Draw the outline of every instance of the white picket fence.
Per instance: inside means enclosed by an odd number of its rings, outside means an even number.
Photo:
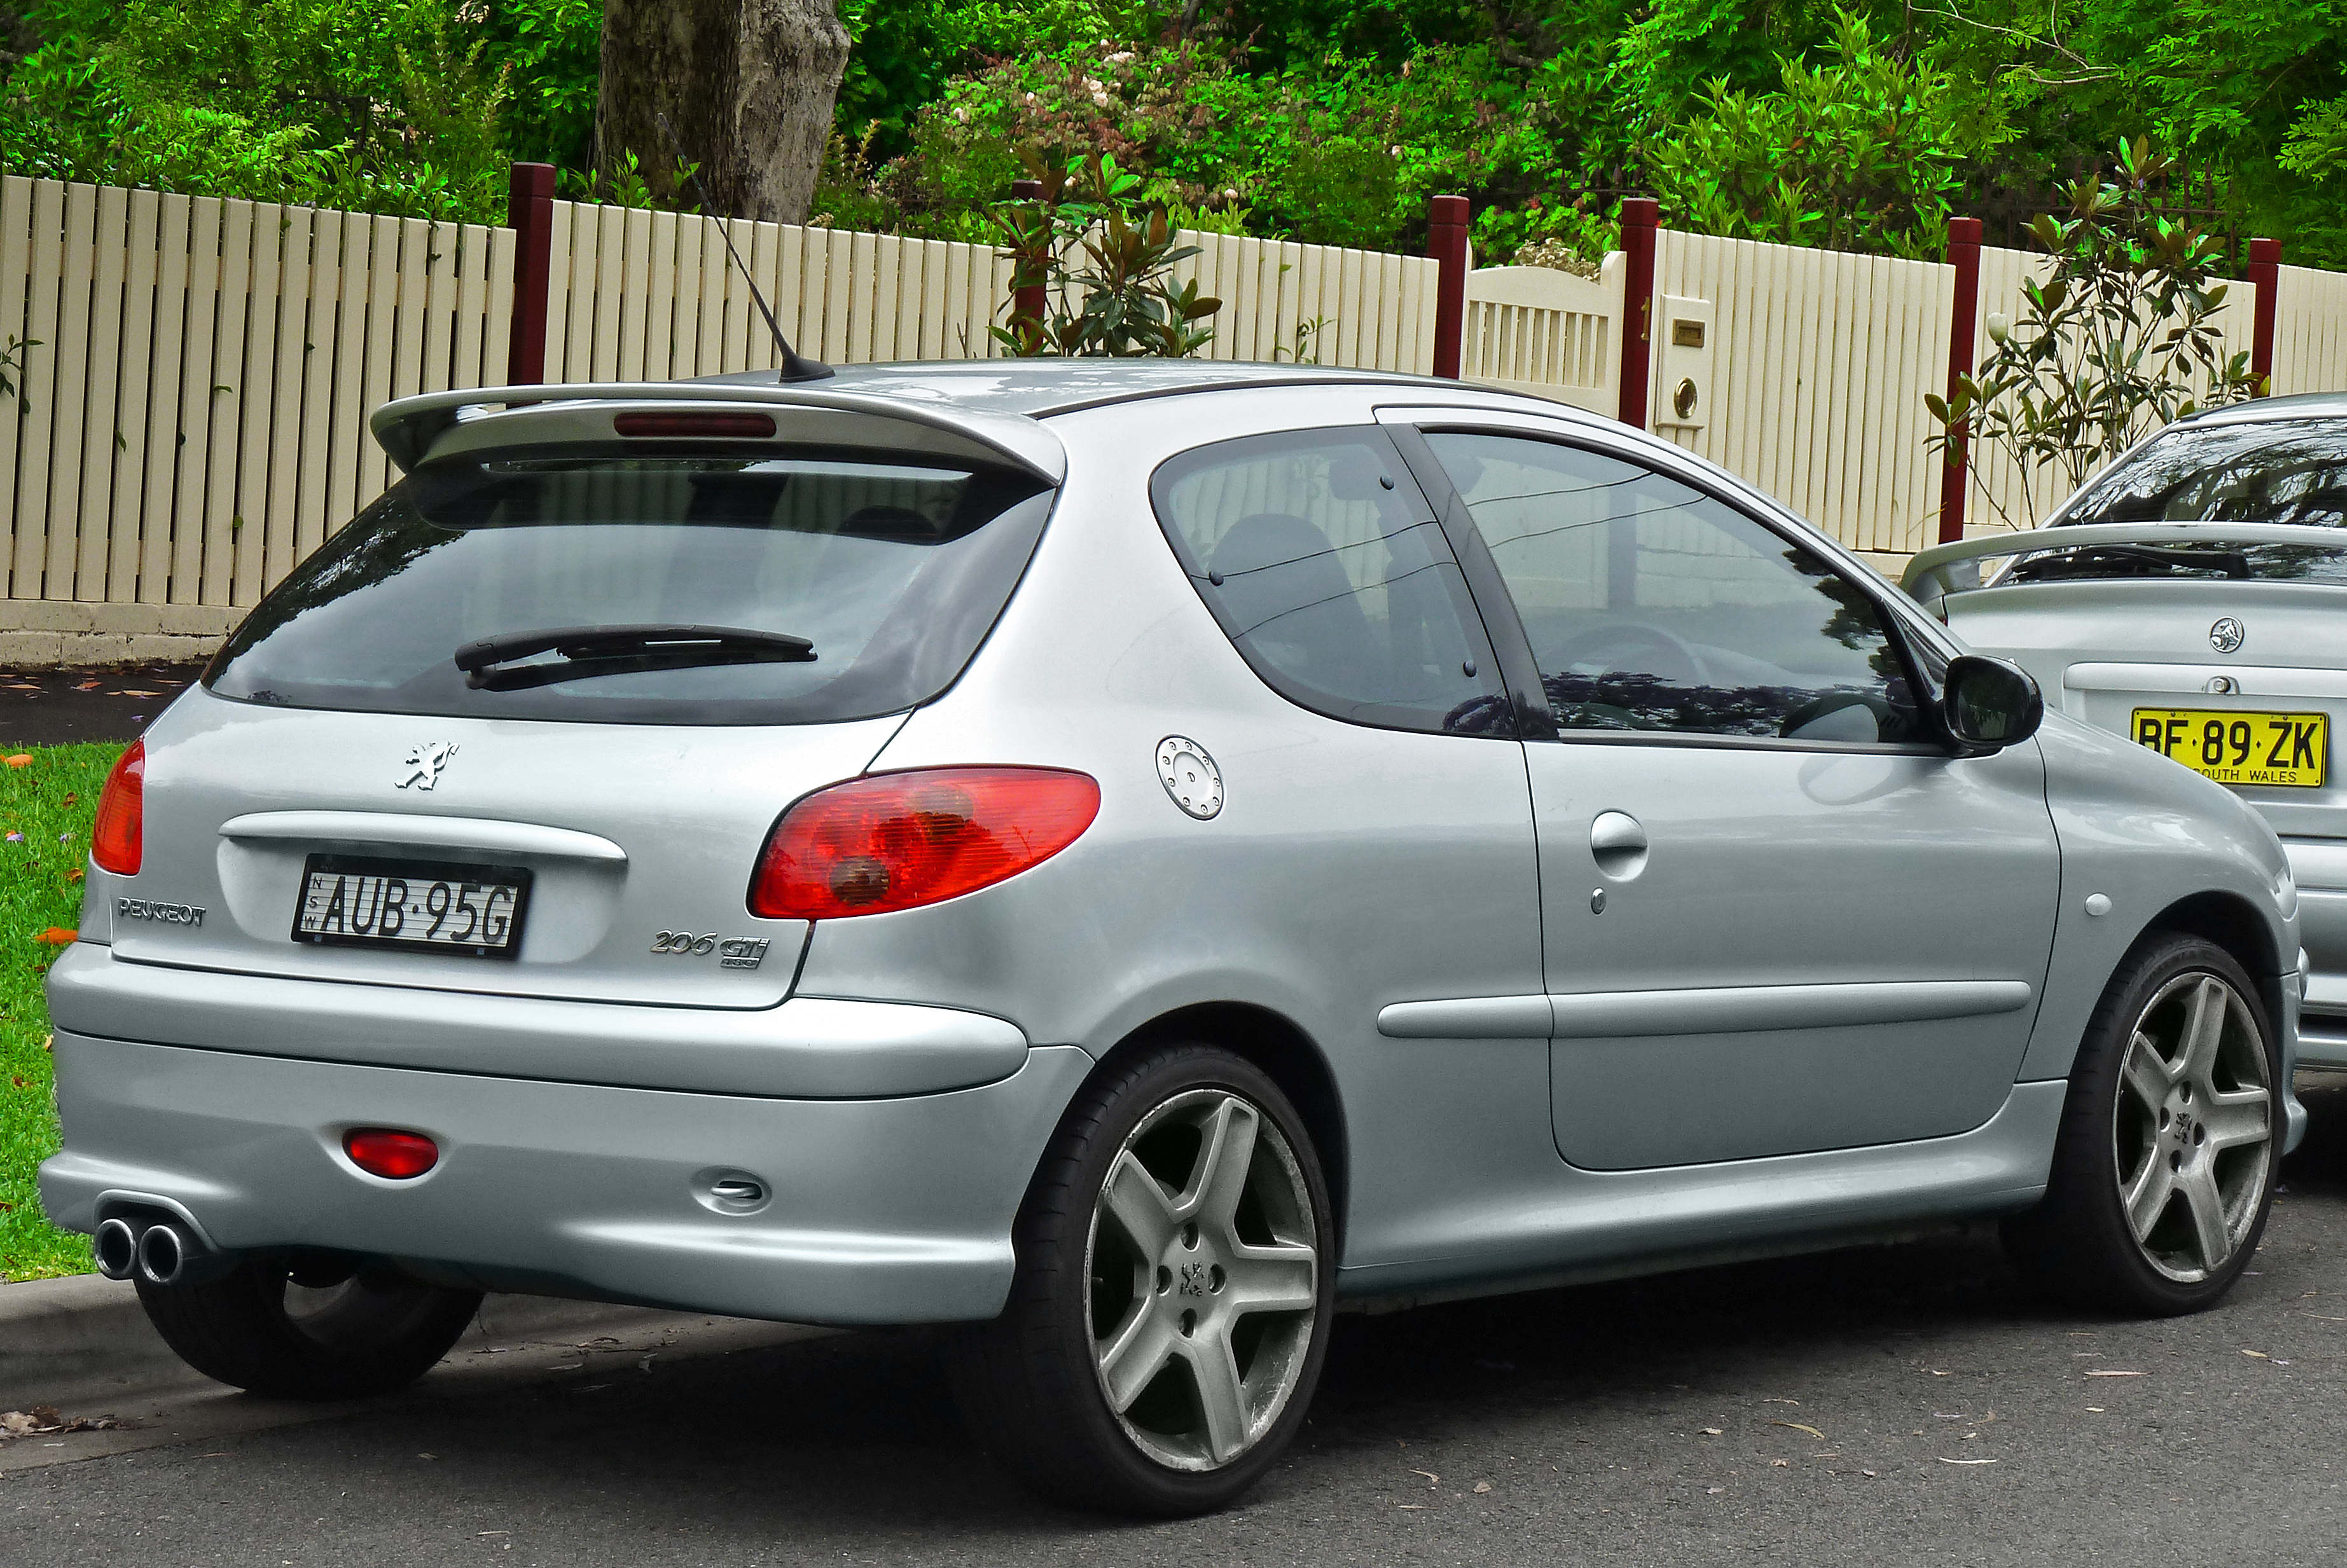
[[[394,477],[364,420],[389,397],[504,382],[518,289],[516,231],[9,178],[0,178],[0,349],[18,341],[20,397],[0,399],[0,504],[5,522],[0,660],[46,657],[37,639],[83,632],[217,635]],[[1896,557],[1935,538],[1942,474],[1922,397],[1944,388],[1954,270],[1947,266],[1664,232],[1658,232],[1648,363],[1652,428],[1767,490],[1858,548]],[[993,356],[1010,271],[990,247],[555,203],[544,361],[547,381],[660,379],[774,367],[775,350],[722,241],[728,231],[800,351],[835,363]],[[1440,267],[1434,260],[1194,233],[1199,250],[1181,270],[1221,301],[1209,357],[1433,372]],[[1614,415],[1620,407],[1627,266],[1617,252],[1593,280],[1542,268],[1469,270],[1460,326],[1462,377]],[[2347,274],[2281,268],[2272,382],[2279,392],[2347,388]],[[2042,258],[1984,249],[1973,333],[1978,360],[1988,312],[2021,313],[2020,280]],[[1992,495],[2020,514],[2021,476],[1984,451],[1968,476],[1970,528],[1999,527]],[[2249,345],[2257,290],[2235,283],[2222,321],[2229,351]],[[2046,483],[2036,514],[2061,499]]]
[[[1552,399],[1611,417],[1618,412],[1622,321],[1626,258],[1615,251],[1606,258],[1596,280],[1545,267],[1501,267],[1472,270],[1466,280],[1460,373],[1464,380]]]
[[[776,367],[777,353],[740,271],[728,261],[723,228],[775,311],[783,331],[801,354],[835,364],[995,357],[1004,351],[989,332],[1009,297],[1011,265],[989,246],[556,202],[545,368],[548,381],[667,379]],[[1424,372],[1431,367],[1437,263],[1428,259],[1186,231],[1178,238],[1201,249],[1175,270],[1223,302],[1205,356],[1222,360],[1296,360],[1299,351],[1321,363]]]
[[[512,231],[11,178],[0,178],[0,340],[26,341],[17,398],[0,399],[0,498],[7,508],[7,598],[147,606],[245,606],[387,484],[388,462],[365,432],[366,413],[390,397],[503,379],[511,306]]]
[[[2347,390],[2347,273],[2287,266],[2280,268],[2273,351],[2272,389],[2275,394]]]

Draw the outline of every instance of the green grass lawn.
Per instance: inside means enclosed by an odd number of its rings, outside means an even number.
[[[87,1237],[58,1231],[46,1223],[36,1192],[35,1167],[59,1146],[42,978],[62,948],[42,935],[77,925],[85,856],[97,802],[106,775],[124,748],[112,743],[18,748],[0,744],[0,756],[30,756],[26,765],[0,767],[0,1278],[14,1280],[88,1272],[93,1268]]]

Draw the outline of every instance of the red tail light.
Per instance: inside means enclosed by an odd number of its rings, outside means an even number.
[[[1082,773],[1039,769],[998,767],[927,769],[859,779],[815,791],[792,806],[776,824],[761,856],[749,892],[750,911],[764,918],[815,920],[886,912],[941,901],[994,884],[1041,862],[1073,842],[1093,821],[1101,803],[1097,783]]]
[[[143,854],[143,780],[145,762],[143,740],[134,741],[115,764],[104,785],[90,843],[92,858],[102,870],[119,875],[135,875],[140,869]]]
[[[438,1147],[431,1138],[413,1132],[379,1128],[363,1128],[348,1131],[343,1137],[343,1150],[356,1166],[373,1175],[388,1179],[408,1179],[426,1174],[437,1163]]]

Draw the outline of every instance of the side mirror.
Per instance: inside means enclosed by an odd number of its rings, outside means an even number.
[[[1985,755],[2025,740],[2036,732],[2044,717],[2044,701],[2035,679],[2017,665],[2003,659],[1964,654],[1950,661],[1943,683],[1942,717],[1949,733],[1969,755]]]

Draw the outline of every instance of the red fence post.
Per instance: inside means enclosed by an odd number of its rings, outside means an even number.
[[[1955,271],[1949,344],[1947,397],[1952,404],[1960,380],[1974,370],[1974,351],[1979,318],[1979,283],[1983,224],[1979,219],[1957,217],[1948,219],[1947,260]],[[1967,461],[1960,446],[1952,444],[1947,449],[1943,469],[1942,495],[1937,543],[1950,543],[1963,539],[1966,507]],[[1968,426],[1960,421],[1950,433],[1961,440]]]
[[[2258,396],[2270,395],[2281,246],[2278,239],[2254,238],[2250,241],[2248,278],[2257,288],[2250,362],[2252,373],[2261,379]]]
[[[1658,201],[1647,197],[1625,197],[1620,206],[1621,238],[1626,263],[1619,385],[1618,419],[1641,430],[1647,427],[1650,365],[1650,323],[1653,301]]]
[[[1435,331],[1431,373],[1439,378],[1460,378],[1466,274],[1468,268],[1469,201],[1464,196],[1440,195],[1430,198],[1429,255],[1439,262]]]
[[[515,299],[510,328],[507,385],[542,384],[550,284],[551,209],[556,186],[556,169],[550,164],[518,162],[511,168],[507,224],[518,235],[515,271]]]
[[[1012,314],[1042,323],[1048,308],[1047,288],[1042,281],[1013,290]],[[1040,179],[1020,178],[1011,183],[1011,199],[1015,201],[1040,201],[1043,196],[1043,188]]]

